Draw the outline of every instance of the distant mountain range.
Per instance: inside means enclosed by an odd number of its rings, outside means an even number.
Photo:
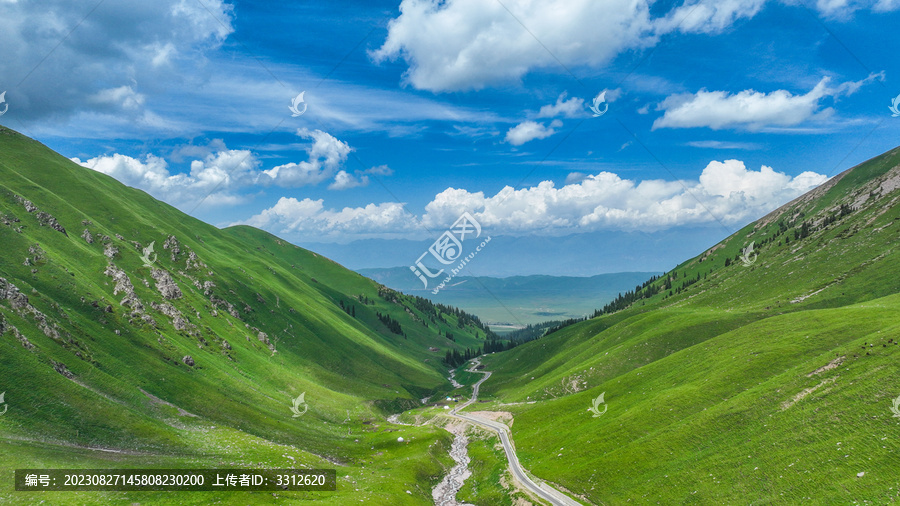
[[[490,243],[464,271],[465,275],[478,276],[503,277],[532,274],[587,277],[611,272],[650,271],[665,271],[686,258],[693,257],[721,239],[724,228],[717,226],[686,228],[650,232],[632,231],[602,231],[550,237],[519,237],[494,234]],[[353,270],[394,267],[412,264],[433,243],[440,231],[436,231],[432,239],[419,241],[403,239],[364,239],[345,244],[335,243],[299,242],[300,246],[325,256]]]
[[[634,288],[660,272],[630,272],[603,274],[587,277],[536,275],[498,278],[488,277],[458,276],[452,280],[451,284],[434,295],[431,288],[425,289],[421,281],[406,267],[378,269],[358,269],[359,273],[396,290],[428,298],[436,302],[455,306],[479,316],[484,322],[493,324],[496,331],[498,323],[519,326],[546,321],[582,317],[605,305],[618,295]]]

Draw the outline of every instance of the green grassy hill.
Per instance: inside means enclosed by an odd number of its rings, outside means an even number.
[[[892,400],[900,396],[900,252],[897,247],[900,230],[900,149],[896,149],[834,177],[819,188],[764,217],[634,293],[623,294],[620,304],[598,317],[565,328],[503,354],[488,357],[484,363],[496,373],[481,390],[501,409],[515,413],[513,432],[521,463],[537,476],[562,485],[590,504],[658,503],[663,504],[812,504],[893,503],[900,499],[900,418],[892,416]],[[596,418],[587,410],[602,392],[608,412]]]
[[[394,292],[325,258],[247,226],[219,230],[104,175],[79,166],[14,131],[0,127],[0,387],[9,410],[0,417],[0,477],[10,484],[14,468],[65,467],[337,467],[339,492],[278,494],[296,499],[315,498],[326,502],[417,503],[429,500],[431,484],[438,481],[448,460],[448,434],[429,428],[402,428],[408,444],[397,444],[398,426],[383,423],[386,415],[419,403],[419,398],[450,389],[442,359],[446,351],[481,347],[487,330],[476,317]],[[225,493],[165,494],[95,493],[42,493],[48,501],[198,504],[229,499]],[[31,502],[36,496],[0,489],[0,502]],[[302,417],[292,417],[291,401],[303,392],[309,409]],[[241,502],[271,502],[271,494],[239,494]],[[143,255],[152,243],[154,254]]]

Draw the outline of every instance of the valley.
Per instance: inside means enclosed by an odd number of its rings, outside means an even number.
[[[541,337],[508,350],[478,356],[490,343],[506,343],[475,314],[390,288],[270,234],[245,226],[217,229],[57,155],[31,139],[4,128],[0,133],[0,237],[4,253],[0,262],[0,374],[7,410],[0,418],[0,452],[5,480],[22,468],[337,468],[336,492],[200,492],[169,495],[146,492],[40,492],[43,500],[91,503],[206,504],[210,501],[268,503],[273,500],[384,504],[511,504],[521,501],[554,504],[611,504],[627,498],[650,502],[734,503],[821,500],[891,503],[900,495],[900,441],[891,402],[900,394],[896,365],[900,355],[900,281],[896,278],[900,150],[894,150],[847,171],[672,269],[596,304],[595,317],[560,325]],[[29,504],[29,495],[0,490],[3,503]],[[469,359],[453,371],[443,359],[454,354]]]

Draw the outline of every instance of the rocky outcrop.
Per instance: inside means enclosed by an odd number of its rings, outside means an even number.
[[[214,308],[218,309],[220,305],[225,307],[229,314],[236,319],[240,320],[240,315],[236,308],[229,302],[216,296],[215,294],[210,294],[210,301]]]
[[[105,275],[113,278],[116,283],[113,290],[113,295],[117,295],[124,292],[125,296],[120,302],[121,305],[132,309],[139,313],[143,313],[144,307],[142,303],[135,293],[133,285],[125,272],[117,267],[113,264],[109,264],[104,272]]]
[[[159,312],[172,319],[177,318],[184,317],[175,307],[168,303],[164,303],[160,304],[155,302],[151,302],[150,304],[153,309]]]
[[[104,250],[104,254],[107,258],[112,259],[119,253],[119,249],[111,243],[106,243]]]
[[[186,262],[186,268],[189,270],[194,269],[207,268],[207,265],[201,261],[194,251],[189,250],[188,255]]]
[[[190,367],[194,367],[195,363],[195,362],[191,355],[187,355],[182,358],[182,362],[186,365]]]
[[[70,379],[74,378],[74,374],[67,369],[66,365],[60,362],[55,361],[51,359],[50,362],[53,367],[55,371],[61,374],[67,378]]]
[[[180,289],[167,271],[153,268],[151,275],[156,281],[156,288],[167,300],[172,300],[181,298],[183,295]]]
[[[30,306],[28,299],[28,297],[21,293],[17,287],[11,283],[7,282],[4,278],[0,278],[0,299],[4,299],[10,301],[12,309],[17,310],[17,311]]]
[[[12,309],[16,311],[20,316],[25,317],[29,315],[33,318],[39,328],[46,336],[58,341],[61,339],[59,330],[56,325],[51,323],[45,315],[35,307],[31,305],[27,296],[21,293],[17,287],[3,278],[0,278],[0,300],[8,300]]]
[[[30,350],[34,350],[34,345],[23,335],[20,332],[16,327],[9,322],[5,320],[2,314],[0,314],[0,337],[7,332],[12,332],[19,341],[26,349]]]
[[[192,335],[196,335],[196,326],[190,323],[179,310],[172,305],[166,302],[162,303],[151,302],[150,307],[168,317],[169,317],[174,328],[179,331],[185,331]]]
[[[27,200],[17,194],[15,197],[18,202],[24,207],[27,212],[32,213],[38,210],[38,209],[31,201]]]
[[[84,230],[81,236],[88,244],[93,244],[94,240],[92,235],[90,231],[88,229],[84,229]]]
[[[163,249],[171,251],[171,261],[174,262],[177,260],[177,257],[181,252],[179,243],[174,235],[170,235],[166,240],[163,245]]]
[[[67,236],[65,228],[61,226],[55,217],[46,212],[42,211],[30,201],[18,195],[15,195],[15,199],[23,206],[28,213],[37,213],[36,218],[41,226],[46,226],[58,231]]]
[[[51,228],[62,233],[67,236],[66,230],[58,223],[57,219],[48,213],[41,211],[36,214],[36,218],[41,226],[46,226]]]
[[[3,214],[0,217],[0,223],[6,226],[12,227],[15,223],[19,223],[21,221],[13,215]],[[16,227],[19,229],[22,227]]]
[[[258,336],[258,340],[262,342],[273,352],[275,351],[275,347],[270,341],[267,334],[265,332],[259,331]]]

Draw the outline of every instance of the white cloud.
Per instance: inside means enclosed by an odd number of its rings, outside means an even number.
[[[821,107],[820,101],[825,97],[834,97],[851,94],[865,84],[883,76],[880,72],[858,82],[846,82],[834,88],[829,87],[830,78],[825,77],[810,91],[802,95],[795,95],[785,90],[777,90],[767,93],[748,89],[732,95],[724,91],[713,91],[701,90],[695,94],[681,94],[669,96],[657,107],[665,113],[653,123],[653,128],[679,128],[708,127],[716,130],[728,128],[758,130],[768,127],[792,127],[807,122],[825,120],[833,114],[833,109]]]
[[[687,33],[701,33],[714,34],[719,33],[733,25],[738,20],[744,18],[753,18],[762,8],[768,0],[703,0],[687,2],[669,12],[664,18],[657,20],[656,26],[659,33],[667,33],[676,30]]]
[[[317,200],[282,197],[273,207],[269,208],[241,223],[273,231],[278,234],[291,235],[317,233],[317,239],[344,235],[387,233],[388,234],[414,230],[417,226],[415,222],[399,203],[370,204],[364,207],[346,207],[340,210],[325,209],[322,199]]]
[[[379,165],[381,166],[376,166],[366,170],[365,173],[383,176],[388,176],[393,175],[393,170],[386,165]]]
[[[313,143],[307,148],[308,160],[297,163],[291,162],[262,172],[257,182],[262,185],[277,185],[283,187],[298,187],[308,185],[314,185],[331,178],[346,161],[348,156],[352,149],[348,144],[321,130],[310,130],[303,128],[297,130],[297,135],[305,139],[312,139]]]
[[[876,12],[883,12],[895,10],[900,9],[900,0],[878,0],[878,1],[873,8]]]
[[[600,68],[624,51],[654,47],[663,35],[677,32],[715,35],[724,32],[741,20],[752,18],[770,3],[801,5],[800,0],[685,0],[665,11],[653,0],[551,0],[540,2],[528,0],[506,0],[502,3],[479,0],[402,0],[399,15],[389,23],[387,39],[371,55],[376,62],[401,58],[409,65],[403,79],[416,88],[439,92],[478,89],[518,80],[531,71],[538,69],[561,70],[560,64],[570,68],[581,65]],[[892,10],[900,7],[899,0],[817,0],[816,7],[824,17],[844,17],[859,9]]]
[[[262,185],[275,185],[283,187],[297,187],[318,184],[330,178],[334,178],[328,188],[334,190],[342,190],[369,185],[369,175],[389,176],[393,174],[392,169],[385,165],[349,172],[343,168],[352,149],[348,144],[321,130],[310,130],[303,128],[296,132],[300,137],[313,140],[313,144],[306,148],[309,160],[281,165],[261,172],[256,182]]]
[[[401,57],[410,65],[404,79],[417,88],[438,91],[449,91],[483,88],[490,85],[518,79],[531,69],[551,67],[558,68],[559,64],[535,39],[539,40],[565,65],[586,64],[596,66],[606,63],[621,50],[651,45],[654,39],[647,0],[609,0],[602,2],[590,0],[561,0],[541,2],[510,0],[503,3],[478,0],[450,0],[438,3],[430,0],[402,0],[400,7],[400,16],[390,22],[388,35],[383,45],[371,54],[376,61]]]
[[[334,190],[341,190],[368,185],[369,181],[368,176],[355,176],[350,174],[343,170],[340,170],[335,176],[334,181],[330,184],[328,188]]]
[[[97,157],[84,161],[77,158],[71,158],[76,163],[113,177],[126,185],[141,189],[158,199],[163,200],[177,207],[185,208],[202,202],[212,205],[233,205],[241,202],[245,199],[233,192],[247,184],[254,176],[254,170],[259,162],[248,150],[227,150],[207,155],[203,160],[196,160],[191,163],[190,174],[173,174],[169,171],[167,162],[162,158],[152,155],[146,155],[143,160],[120,154]]]
[[[10,90],[7,99],[16,104],[16,114],[20,119],[59,118],[81,113],[96,113],[125,116],[131,121],[155,121],[153,117],[144,117],[147,91],[156,91],[184,81],[204,62],[204,53],[217,47],[234,31],[232,6],[221,0],[206,0],[202,3],[186,0],[161,0],[149,2],[102,2],[86,16],[95,4],[68,0],[49,0],[40,2],[0,2],[0,16],[5,26],[0,35],[0,46],[5,54],[16,56],[0,59],[0,75],[24,79],[20,86]]]
[[[426,205],[424,214],[417,220],[405,212],[400,204],[384,203],[339,210],[325,209],[322,200],[283,198],[273,206],[244,222],[276,233],[335,238],[348,235],[361,236],[415,236],[426,230],[440,230],[450,225],[465,211],[472,213],[482,226],[497,234],[514,235],[560,235],[601,230],[654,231],[676,227],[716,224],[739,226],[763,215],[826,181],[826,176],[809,171],[793,177],[764,165],[757,171],[747,169],[740,160],[710,161],[696,181],[628,180],[608,171],[595,174],[571,173],[564,186],[558,188],[549,180],[534,186],[517,190],[507,186],[493,196],[458,188],[447,188]]]
[[[553,120],[548,127],[541,123],[529,120],[521,123],[509,129],[505,137],[505,141],[515,146],[519,146],[532,140],[539,139],[543,139],[551,136],[556,133],[555,129],[560,127],[564,124],[559,120]]]
[[[896,0],[816,0],[816,9],[825,17],[843,21],[847,20],[857,11],[871,8],[874,12],[883,12],[895,10],[900,7],[900,3]]]
[[[187,145],[174,150],[171,157],[179,161],[189,157],[203,156],[190,162],[190,173],[171,174],[165,159],[151,154],[146,155],[143,160],[120,154],[96,157],[83,162],[78,158],[71,158],[74,162],[111,176],[125,184],[146,191],[155,197],[182,208],[197,203],[207,195],[205,202],[211,204],[236,204],[246,199],[238,193],[254,185],[269,186],[274,185],[290,188],[316,184],[334,178],[328,189],[341,190],[368,185],[370,175],[389,176],[394,173],[386,164],[349,173],[343,166],[352,148],[346,143],[323,131],[299,129],[296,135],[314,141],[306,147],[309,160],[281,165],[268,170],[259,170],[260,162],[254,154],[247,150],[228,150],[221,139],[214,139],[206,146]]]
[[[89,97],[88,101],[102,107],[107,107],[113,111],[117,110],[132,111],[139,110],[144,104],[146,99],[144,95],[139,93],[131,86],[120,86],[120,87],[101,90]]]
[[[516,190],[507,186],[492,197],[456,189],[448,189],[427,205],[423,222],[430,227],[447,225],[464,210],[472,211],[482,225],[501,233],[516,235],[530,233],[558,234],[606,229],[651,231],[686,225],[697,225],[721,222],[728,225],[740,224],[759,217],[827,180],[823,175],[808,172],[792,177],[764,165],[759,171],[747,170],[742,161],[728,160],[723,162],[713,161],[703,170],[698,181],[628,180],[608,172],[586,176],[582,181],[558,188],[549,180],[532,187]]]
[[[566,101],[567,93],[563,92],[558,98],[555,104],[542,106],[537,116],[539,118],[553,118],[561,115],[568,118],[572,118],[587,115],[584,111],[584,100],[575,96]]]

